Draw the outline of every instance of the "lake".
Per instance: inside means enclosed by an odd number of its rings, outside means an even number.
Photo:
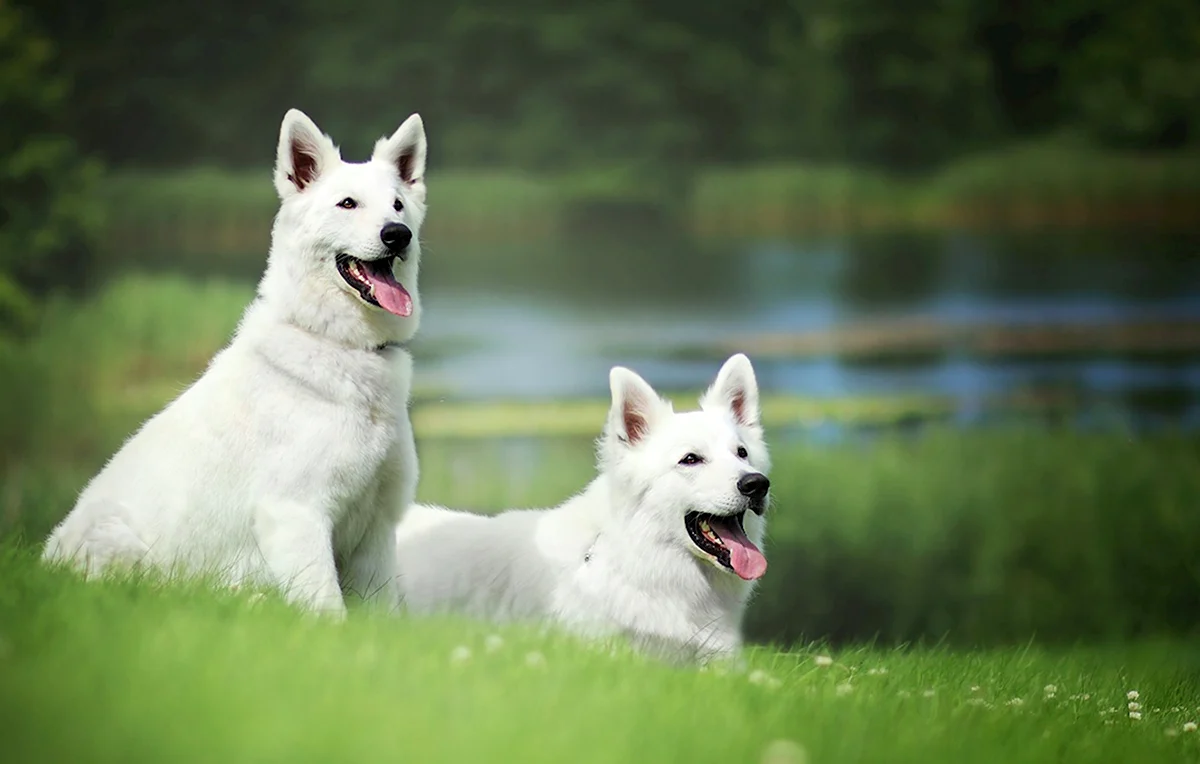
[[[877,332],[914,323],[936,327],[1090,327],[1152,322],[1194,330],[1200,323],[1200,232],[1088,231],[988,234],[947,231],[828,236],[788,240],[690,241],[676,236],[611,231],[570,243],[442,249],[433,241],[426,247],[422,276],[425,318],[417,349],[423,381],[443,388],[451,399],[607,396],[607,371],[614,364],[629,365],[662,389],[697,388],[707,383],[728,351],[762,336],[818,334],[849,326],[866,326]],[[835,347],[823,352],[750,354],[765,390],[817,397],[922,393],[951,398],[965,420],[982,413],[997,396],[1030,391],[1071,394],[1082,421],[1135,414],[1139,423],[1200,425],[1200,358],[1193,343],[1158,349],[1153,327],[1143,339],[1126,342],[1118,349],[1074,345],[1069,352],[983,352],[951,343],[909,354],[893,349],[884,357],[841,352]]]

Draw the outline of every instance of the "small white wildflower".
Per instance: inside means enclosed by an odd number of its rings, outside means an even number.
[[[543,654],[537,651],[530,651],[525,657],[525,662],[528,667],[535,668],[540,668],[546,666],[546,660]]]
[[[1021,706],[1024,702],[1022,698],[1018,697],[1014,697],[1007,701],[1006,700],[1006,705],[1011,706]]]
[[[1185,732],[1193,732],[1197,730],[1197,723],[1193,721],[1189,721],[1182,725],[1182,730]]]
[[[883,675],[887,674],[888,670],[885,668],[879,667],[881,668],[872,668],[868,670],[867,674],[872,676]]]
[[[1130,690],[1132,691],[1127,692],[1126,696],[1128,700],[1136,700],[1140,697],[1138,691],[1134,690]]]
[[[819,667],[827,667],[833,665],[833,658],[827,655],[819,655],[814,657],[814,663]]]
[[[936,691],[933,689],[928,689],[922,692],[923,697],[927,698],[931,698],[936,695]]]
[[[761,759],[761,764],[807,764],[808,758],[807,751],[799,744],[791,740],[779,739],[768,744],[764,750]]]
[[[471,652],[469,648],[461,644],[453,649],[450,656],[450,660],[453,665],[462,665],[471,659]]]
[[[849,682],[844,682],[839,684],[835,687],[835,691],[838,696],[844,696],[853,692],[854,686]]]
[[[1175,706],[1171,708],[1171,712],[1175,713],[1179,713],[1183,712],[1183,708],[1179,706]]]
[[[1053,696],[1057,693],[1058,689],[1056,685],[1052,684],[1049,684],[1044,687],[1044,693],[1049,696]]]
[[[496,634],[490,634],[484,639],[485,652],[492,653],[496,652],[503,647],[504,641],[502,637]]]
[[[1091,696],[1090,693],[1085,693],[1081,696],[1082,700],[1086,701],[1090,700]]]
[[[1137,721],[1142,718],[1142,714],[1138,711],[1129,711],[1129,719]]]
[[[970,687],[970,692],[975,693],[980,691],[981,687],[977,685],[974,685]]]
[[[1138,702],[1130,702],[1127,707],[1129,711],[1136,711],[1140,710],[1141,706]]]

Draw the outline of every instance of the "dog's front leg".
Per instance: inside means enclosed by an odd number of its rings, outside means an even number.
[[[400,603],[400,594],[397,579],[395,516],[378,513],[366,531],[359,545],[350,557],[345,567],[343,580],[345,591],[359,597],[370,606],[389,612],[397,610]]]
[[[395,527],[401,515],[414,502],[418,475],[418,463],[411,425],[406,414],[400,421],[393,451],[381,473],[380,485],[373,504],[373,516],[358,546],[352,554],[345,569],[344,582],[346,590],[355,592],[371,605],[381,607],[389,612],[399,609],[401,594],[398,579]]]
[[[255,510],[253,531],[257,545],[272,576],[284,592],[287,600],[321,612],[344,618],[345,605],[339,585],[332,547],[332,521],[329,513],[317,507],[294,501],[281,500],[261,503]]]

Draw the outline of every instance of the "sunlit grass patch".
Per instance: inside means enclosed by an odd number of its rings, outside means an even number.
[[[7,546],[0,559],[0,727],[6,760],[165,761],[259,760],[576,761],[761,761],[796,755],[807,761],[984,762],[1186,761],[1200,753],[1195,727],[1200,701],[1200,652],[1192,645],[1168,642],[1063,650],[1028,647],[986,651],[908,648],[800,646],[786,652],[763,646],[748,649],[744,661],[678,669],[643,659],[618,643],[590,645],[540,628],[495,626],[458,619],[390,618],[356,611],[341,625],[297,612],[275,598],[136,577],[85,584],[69,574],[39,567],[28,550]],[[1141,719],[1129,716],[1130,702],[1141,703]]]

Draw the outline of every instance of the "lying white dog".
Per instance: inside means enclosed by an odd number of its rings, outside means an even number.
[[[83,491],[75,508],[49,537],[44,556],[50,560],[67,560],[93,574],[112,564],[148,565],[173,571],[211,575],[227,583],[282,587],[289,599],[313,609],[344,613],[343,589],[389,607],[396,604],[394,527],[402,509],[413,500],[418,464],[407,410],[413,361],[401,344],[416,333],[420,314],[417,284],[420,250],[417,235],[425,214],[425,134],[420,116],[412,114],[390,138],[378,140],[370,162],[344,163],[336,146],[301,112],[291,109],[282,121],[274,182],[281,199],[265,274],[232,342],[214,358],[206,372],[178,398],[144,424]]]
[[[671,658],[700,659],[730,654],[741,646],[741,620],[754,583],[768,567],[761,547],[768,496],[768,455],[761,428],[757,385],[750,361],[740,353],[727,361],[695,412],[675,413],[639,375],[618,366],[610,374],[612,405],[605,432],[599,442],[599,475],[585,491],[554,510],[512,510],[491,517],[420,505],[412,506],[396,529],[401,591],[406,607],[415,613],[458,612],[489,619],[550,621],[589,638],[623,634],[641,649]]]

